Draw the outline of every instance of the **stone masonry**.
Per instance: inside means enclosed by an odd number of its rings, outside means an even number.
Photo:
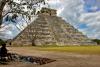
[[[13,39],[11,43],[14,45],[34,45],[32,46],[41,45],[56,45],[60,46],[69,45],[87,45],[96,44],[94,43],[87,37],[80,32],[67,22],[64,21],[61,17],[57,17],[56,14],[56,10],[47,8],[41,8],[43,9],[39,12],[38,13],[38,18],[24,29],[18,36],[17,34],[17,37]]]

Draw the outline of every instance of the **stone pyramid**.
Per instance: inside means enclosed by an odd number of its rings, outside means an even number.
[[[63,20],[62,19],[61,17],[57,17],[56,14],[56,10],[47,8],[41,8],[43,9],[39,12],[38,13],[38,18],[23,30],[17,37],[13,39],[12,44],[15,45],[34,45],[32,46],[41,45],[57,45],[61,46],[66,45],[90,45],[94,43],[90,41],[92,40],[90,40],[84,35],[68,23]]]

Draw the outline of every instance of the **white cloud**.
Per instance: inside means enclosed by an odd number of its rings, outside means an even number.
[[[77,28],[89,37],[92,38],[100,38],[100,12],[98,11],[99,12],[94,12],[88,13],[82,8],[84,8],[84,4],[85,4],[83,0],[58,0],[61,1],[58,8],[55,9],[57,9],[59,14],[57,14],[65,19],[65,20],[73,25],[75,25],[73,26]],[[79,26],[78,25],[83,23],[86,24],[87,28],[83,28],[83,29],[78,28]],[[97,6],[95,6],[90,9],[92,9],[96,10],[97,8]],[[52,7],[55,7],[56,5],[57,4],[54,5],[53,3]],[[63,8],[63,10],[60,10],[60,8]]]
[[[16,36],[19,32],[19,31],[13,24],[9,24],[5,26],[1,29],[0,30],[0,38],[2,38],[4,40],[9,39],[13,39],[11,38],[15,37],[15,34]]]

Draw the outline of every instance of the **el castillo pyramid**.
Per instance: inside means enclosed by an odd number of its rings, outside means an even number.
[[[12,44],[15,45],[34,45],[32,46],[41,45],[57,45],[61,46],[66,45],[89,45],[93,44],[93,42],[80,32],[68,23],[64,21],[61,17],[57,17],[56,14],[56,10],[47,8],[42,8],[42,9],[38,14],[38,18],[24,29],[17,37],[13,39]]]

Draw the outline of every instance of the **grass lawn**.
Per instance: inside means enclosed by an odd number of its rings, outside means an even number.
[[[59,47],[54,47],[50,46],[52,47],[33,47],[37,50],[46,51],[53,51],[66,52],[74,53],[87,54],[95,54],[100,55],[100,46],[73,46]]]

